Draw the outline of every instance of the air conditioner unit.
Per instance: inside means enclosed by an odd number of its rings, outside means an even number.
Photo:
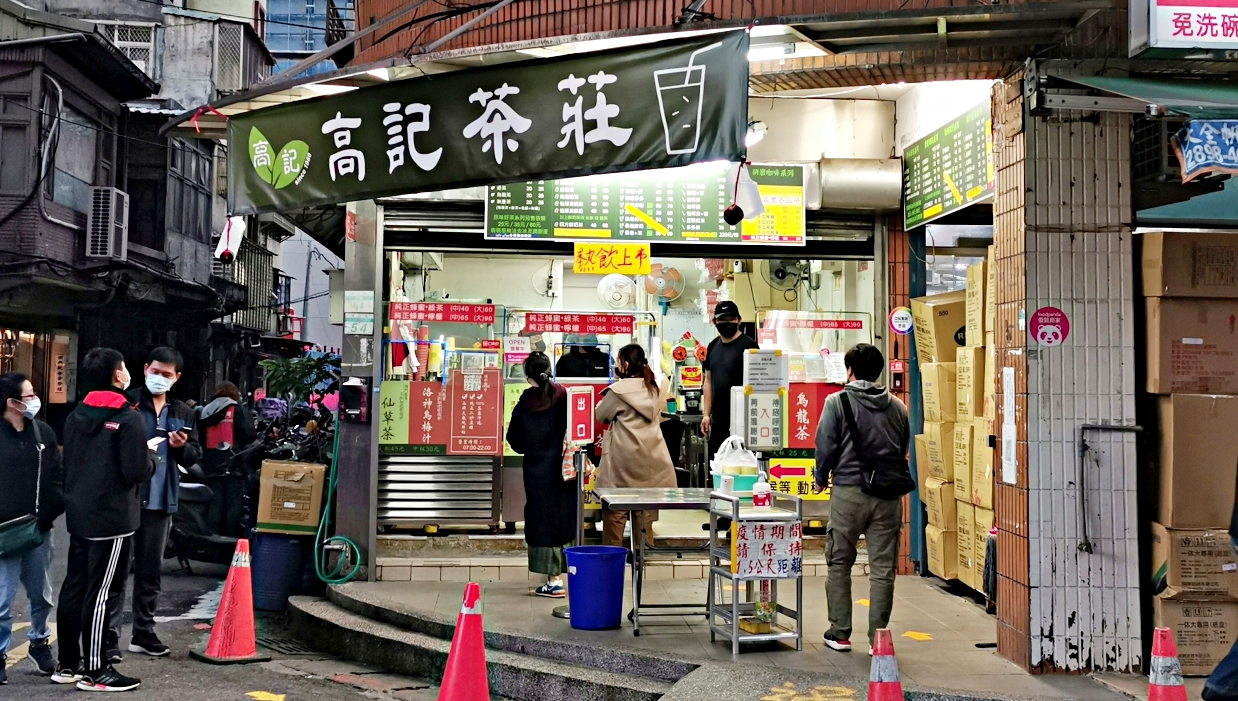
[[[128,215],[128,194],[114,187],[91,187],[91,207],[87,217],[86,244],[86,258],[105,258],[123,261],[127,259]]]

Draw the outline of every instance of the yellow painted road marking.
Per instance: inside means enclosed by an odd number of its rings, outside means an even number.
[[[284,701],[286,695],[282,694],[276,694],[264,691],[251,691],[246,694],[246,696],[257,701]]]
[[[632,215],[640,219],[651,228],[663,235],[667,235],[669,232],[668,228],[646,213],[637,207],[631,204],[626,204],[625,209]]]
[[[770,689],[770,694],[762,697],[761,701],[824,701],[838,699],[855,699],[856,690],[848,687],[830,686],[817,686],[809,690],[798,690],[795,684],[788,681],[780,687],[774,687]]]
[[[962,204],[962,196],[959,190],[953,181],[948,171],[943,171],[943,178],[949,187],[958,204]]]
[[[927,633],[912,631],[907,631],[901,636],[903,637],[911,639],[915,641],[929,641],[933,640],[932,636]]]
[[[855,601],[855,603],[859,604],[866,607],[870,607],[870,600],[868,599],[862,598]]]
[[[19,645],[10,649],[7,654],[6,669],[13,667],[28,657],[29,647],[29,640]],[[14,636],[20,631],[30,627],[31,623],[18,623],[13,626],[12,632]],[[49,639],[49,644],[55,643],[57,639],[56,624],[52,623],[48,625],[51,630],[51,635]]]

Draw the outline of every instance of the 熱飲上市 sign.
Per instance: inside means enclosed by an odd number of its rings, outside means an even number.
[[[300,101],[233,116],[229,121],[230,156],[228,166],[229,212],[240,215],[450,188],[630,170],[673,167],[714,160],[743,161],[748,89],[747,32],[733,31],[612,51],[434,75],[363,88],[335,96]]]

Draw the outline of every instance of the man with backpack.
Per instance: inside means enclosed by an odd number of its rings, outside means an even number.
[[[844,355],[849,380],[843,391],[831,395],[825,404],[816,435],[815,485],[818,492],[831,485],[831,513],[826,536],[826,557],[829,567],[827,598],[831,627],[824,635],[824,644],[837,651],[851,651],[852,614],[851,575],[861,534],[866,538],[870,569],[869,654],[874,631],[887,627],[891,613],[902,516],[901,497],[915,489],[906,459],[910,436],[907,407],[877,382],[884,368],[883,354],[873,345],[860,343]]]

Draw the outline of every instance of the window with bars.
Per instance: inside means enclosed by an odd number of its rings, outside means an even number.
[[[212,156],[198,144],[180,139],[173,139],[169,151],[168,211],[167,220],[168,229],[200,242],[209,242],[212,229]]]
[[[274,253],[254,243],[247,237],[242,243],[236,259],[232,265],[232,281],[247,288],[247,307],[233,314],[233,321],[236,325],[262,332],[270,332],[275,330],[273,323],[276,310],[276,293],[274,261]]]
[[[155,73],[153,62],[156,25],[148,23],[101,22],[95,22],[101,33],[127,57],[145,73],[153,77]]]

